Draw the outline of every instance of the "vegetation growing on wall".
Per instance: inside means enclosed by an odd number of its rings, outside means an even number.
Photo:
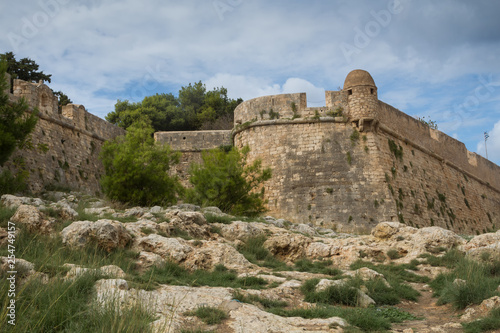
[[[395,157],[401,161],[402,161],[403,157],[403,149],[400,145],[398,146],[395,142],[394,140],[388,139],[389,148],[392,153],[393,153]]]

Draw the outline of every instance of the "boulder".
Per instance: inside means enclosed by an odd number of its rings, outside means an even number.
[[[9,257],[0,257],[0,271],[5,273],[9,271],[16,271],[16,277],[28,277],[36,273],[34,264],[26,260],[19,258],[15,258],[15,268],[11,267],[12,261],[7,258]]]
[[[239,221],[235,221],[230,224],[226,225],[222,225],[220,228],[221,234],[224,238],[231,241],[240,240],[244,241],[246,239],[259,236],[264,235],[264,232],[260,229],[256,227],[251,223],[243,222]]]
[[[290,226],[290,230],[295,231],[308,236],[316,236],[319,234],[318,233],[315,228],[312,227],[306,224],[293,224]]]
[[[462,250],[469,252],[469,251],[481,248],[500,248],[500,230],[495,233],[487,233],[476,236],[468,242],[462,246]]]
[[[88,268],[73,264],[66,263],[62,267],[67,267],[71,269],[66,273],[64,280],[72,279],[76,278],[86,273],[95,274],[99,273],[109,278],[125,278],[126,274],[121,268],[115,265],[111,265],[103,266],[98,269]]]
[[[279,235],[275,235],[266,240],[263,246],[267,249],[274,255],[280,258],[289,262],[292,262],[298,259],[303,258],[306,254],[306,250],[309,245],[312,241],[311,239],[302,235],[298,234],[283,234]]]
[[[349,271],[344,273],[344,275],[356,278],[356,277],[362,279],[363,281],[367,281],[377,279],[381,280],[385,286],[390,287],[389,283],[385,279],[384,275],[377,272],[376,271],[366,267],[362,267],[354,271]]]
[[[165,259],[164,259],[159,255],[153,252],[141,251],[136,262],[137,268],[140,270],[145,270],[151,267],[152,266],[160,266],[165,263]]]
[[[142,220],[142,219],[136,222],[124,223],[124,226],[129,233],[135,237],[138,238],[145,236],[152,233],[157,233],[161,231],[160,225],[155,222],[147,220]]]
[[[17,209],[15,213],[11,218],[12,222],[26,225],[28,231],[33,232],[50,233],[53,228],[53,221],[45,219],[41,211],[35,206],[21,204]]]
[[[428,252],[433,252],[439,248],[443,248],[447,250],[463,245],[466,241],[462,238],[457,235],[453,232],[439,227],[427,227],[419,229],[414,234],[414,244],[415,246],[419,245]]]
[[[191,251],[183,264],[187,269],[192,270],[200,269],[209,270],[213,269],[216,265],[223,265],[229,269],[235,270],[241,272],[257,267],[252,264],[240,253],[233,247],[228,244],[215,241],[205,241],[201,247],[196,248],[196,251]]]
[[[45,204],[43,200],[38,198],[20,197],[8,194],[6,194],[1,196],[0,202],[6,207],[11,208],[16,208],[24,204],[24,205],[41,206]]]
[[[332,286],[340,286],[344,285],[347,281],[343,279],[341,280],[335,280],[325,279],[321,279],[316,286],[315,290],[316,292],[323,291],[327,289]]]
[[[375,226],[372,230],[371,235],[376,238],[382,240],[386,240],[398,233],[401,228],[407,226],[403,224],[398,222],[382,222]]]
[[[229,215],[224,213],[217,207],[209,206],[211,207],[205,207],[201,209],[202,214],[208,214],[220,216],[229,216]]]
[[[106,215],[111,215],[115,213],[115,210],[109,207],[98,207],[94,208],[85,208],[84,211],[86,214],[100,216],[98,217],[103,217]]]
[[[372,305],[375,305],[376,302],[370,297],[362,291],[360,290],[358,290],[358,295],[357,306],[361,307],[362,308],[367,308]]]
[[[197,238],[207,239],[211,237],[210,228],[203,214],[196,212],[176,210],[172,211],[168,211],[164,216],[169,219],[169,222],[160,223],[160,227],[161,231],[169,235],[175,236],[176,232],[181,231],[186,232],[190,237]]]
[[[174,261],[178,263],[184,261],[188,256],[188,255],[193,249],[187,241],[181,239],[173,238],[168,238],[155,234],[151,234],[140,238],[135,241],[134,249],[141,251],[145,251],[154,253],[160,256],[164,259]]]
[[[171,210],[173,211],[168,211],[164,216],[170,220],[170,222],[175,222],[191,224],[203,225],[207,224],[207,222],[203,214],[199,212],[188,211],[176,210]]]
[[[487,316],[490,311],[496,308],[500,307],[500,296],[494,296],[488,299],[483,300],[481,304],[477,306],[472,306],[467,308],[462,316],[461,315],[460,321],[465,322],[471,321],[477,319]]]
[[[306,319],[299,317],[283,317],[275,315],[260,309],[254,305],[242,303],[238,303],[231,306],[227,305],[223,309],[228,309],[228,314],[231,320],[226,323],[234,332],[239,332],[243,326],[246,332],[288,332],[292,333],[297,332],[311,333],[328,332],[343,332],[342,327],[347,326],[346,320],[338,317],[334,317],[323,319]]]
[[[78,221],[73,223],[61,231],[62,240],[64,244],[74,247],[82,247],[92,242],[96,242],[98,246],[108,251],[112,250],[119,247],[123,248],[129,243],[132,238],[121,222],[104,219],[95,222],[87,221]]]

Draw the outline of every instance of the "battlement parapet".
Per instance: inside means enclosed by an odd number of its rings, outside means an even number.
[[[30,173],[28,182],[31,190],[35,192],[42,190],[48,184],[57,184],[62,186],[94,193],[100,191],[99,179],[103,171],[102,163],[99,159],[99,152],[103,142],[125,134],[125,130],[87,112],[82,104],[68,104],[59,109],[58,104],[58,98],[49,87],[42,82],[36,83],[15,79],[14,78],[12,88],[7,90],[10,102],[14,103],[23,98],[29,108],[28,112],[38,111],[39,120],[32,134],[32,142],[35,147],[46,147],[41,150],[37,149],[16,151],[10,160],[22,159]],[[9,162],[4,166],[14,172],[17,171],[18,166]],[[6,78],[10,85],[10,76],[7,74]]]
[[[170,145],[173,150],[185,152],[195,152],[203,150],[211,149],[232,144],[231,130],[214,130],[210,131],[183,131],[161,132],[156,132],[154,135],[156,142]]]

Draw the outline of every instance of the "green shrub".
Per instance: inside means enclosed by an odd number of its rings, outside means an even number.
[[[178,163],[180,154],[171,151],[169,145],[156,144],[152,136],[154,131],[151,126],[142,120],[129,127],[126,135],[104,143],[100,157],[104,166],[105,174],[101,181],[104,192],[110,199],[132,204],[145,206],[152,205],[166,205],[176,201],[176,194],[182,191],[181,185],[175,177],[171,177],[167,172],[172,164]]]
[[[463,253],[455,249],[451,249],[451,250],[447,252],[442,256],[439,257],[427,254],[423,254],[426,259],[426,262],[432,266],[443,266],[449,268],[453,268],[463,261],[465,257]]]
[[[262,168],[262,164],[260,160],[256,160],[252,163],[247,163],[249,148],[245,147],[241,151],[233,147],[228,153],[219,149],[208,150],[202,153],[203,164],[193,164],[190,168],[190,181],[194,188],[187,190],[186,195],[187,201],[205,206],[218,206],[222,211],[236,215],[242,215],[253,216],[264,212],[263,187],[261,191],[258,190],[262,183],[271,178],[271,170],[268,168]]]
[[[402,257],[399,253],[400,252],[396,249],[391,249],[386,252],[388,253],[386,253],[389,258],[395,260],[393,259],[398,259]]]
[[[0,174],[0,196],[4,194],[9,194],[22,193],[26,191],[28,187],[26,181],[28,177],[29,173],[26,171],[21,171],[14,175],[8,170],[3,170]]]
[[[227,314],[223,311],[217,308],[213,307],[206,306],[204,307],[198,307],[197,309],[190,313],[191,314],[198,317],[199,318],[204,322],[209,325],[218,324],[222,322],[223,320],[228,318]]]
[[[241,293],[242,292],[236,291],[233,294],[233,299],[235,299],[241,302],[253,304],[259,303],[263,308],[267,309],[276,308],[282,308],[288,306],[288,304],[286,301],[267,299],[269,298],[263,298],[257,295],[250,294],[246,296]]]
[[[318,279],[312,279],[307,281],[302,285],[301,290],[305,296],[305,301],[307,302],[333,305],[338,304],[342,305],[355,306],[358,304],[358,289],[354,288],[350,283],[346,283],[341,285],[334,285],[330,286],[324,290],[320,291],[315,291],[315,287],[319,281]]]
[[[300,259],[295,262],[294,266],[294,270],[313,273],[324,274],[334,276],[341,275],[342,271],[338,268],[328,267],[334,263],[330,260],[318,261],[312,261],[308,259]]]
[[[242,244],[238,247],[238,251],[245,256],[246,259],[252,263],[265,267],[277,269],[288,270],[290,269],[285,263],[279,260],[272,255],[263,245],[266,240],[266,236],[257,236],[249,238]]]
[[[479,304],[485,299],[495,295],[495,290],[500,283],[500,278],[492,274],[488,265],[464,258],[456,264],[452,272],[438,275],[430,284],[434,291],[434,295],[439,297],[438,303],[442,304],[451,303],[457,308],[462,309],[472,304]],[[460,279],[466,281],[461,283],[454,283],[455,279]]]
[[[10,208],[6,207],[1,204],[0,205],[0,227],[7,228],[7,226],[8,222],[12,216],[13,216],[17,209],[15,208]]]

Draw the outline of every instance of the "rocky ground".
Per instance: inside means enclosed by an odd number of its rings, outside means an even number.
[[[317,279],[316,292],[355,278],[363,280],[358,291],[357,306],[364,308],[381,306],[369,296],[369,281],[377,280],[391,288],[385,276],[373,268],[351,266],[360,260],[378,265],[397,265],[413,263],[417,266],[407,274],[429,277],[429,281],[449,269],[426,264],[425,255],[441,255],[451,249],[457,249],[472,258],[482,258],[487,251],[489,257],[500,258],[500,231],[464,238],[450,231],[437,227],[416,229],[397,222],[381,222],[367,235],[339,234],[332,230],[301,224],[295,225],[283,220],[267,217],[251,221],[242,221],[228,216],[215,207],[202,208],[190,204],[170,207],[137,207],[126,209],[111,208],[104,200],[57,192],[51,192],[48,199],[20,197],[5,194],[1,199],[2,206],[16,210],[10,221],[32,233],[60,235],[64,246],[74,249],[82,248],[92,243],[109,252],[124,248],[137,252],[133,276],[173,262],[189,272],[203,270],[208,272],[223,268],[236,273],[238,279],[258,278],[263,282],[259,288],[240,288],[199,285],[192,283],[181,285],[156,283],[153,288],[147,288],[117,265],[101,266],[100,271],[105,277],[95,283],[95,301],[103,306],[108,302],[117,301],[120,308],[140,303],[154,315],[155,319],[150,325],[155,332],[359,332],[340,316],[310,319],[299,317],[286,317],[270,313],[262,301],[246,302],[242,298],[278,301],[287,301],[284,309],[311,308],[315,305],[305,301],[302,285],[308,280]],[[424,282],[404,282],[421,293],[416,301],[403,300],[394,306],[419,318],[392,324],[392,332],[463,332],[461,323],[486,316],[490,309],[500,306],[500,297],[496,296],[474,306],[458,311],[450,305],[437,305],[430,286]],[[261,239],[265,254],[269,252],[277,263],[274,267],[257,258],[253,260],[243,250],[250,239]],[[201,307],[221,309],[228,317],[217,324],[207,324],[191,313]],[[37,278],[46,281],[54,277],[36,271],[35,266],[18,255],[17,262],[18,271],[23,271],[23,279]],[[65,279],[73,279],[92,269],[67,261]],[[296,268],[298,260],[307,263],[326,262],[322,269],[338,270],[333,274],[323,271]],[[5,249],[8,239],[7,230],[0,227],[0,244]],[[3,271],[7,271],[7,257],[0,257]]]

